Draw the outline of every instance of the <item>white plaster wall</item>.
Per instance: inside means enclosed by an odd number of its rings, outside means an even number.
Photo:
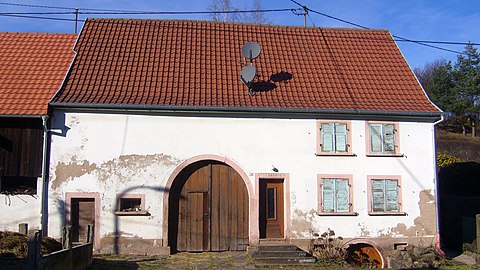
[[[19,228],[18,225],[21,223],[28,223],[29,229],[41,229],[40,219],[41,199],[40,194],[42,194],[42,185],[41,178],[37,178],[37,195],[8,195],[0,194],[0,214],[0,230],[5,231],[13,231],[17,232]]]
[[[282,173],[290,174],[292,237],[309,237],[311,231],[322,232],[331,227],[342,237],[379,236],[387,234],[396,236],[394,228],[400,223],[408,227],[413,226],[415,218],[420,215],[419,194],[422,190],[430,190],[433,195],[435,166],[432,123],[399,123],[401,157],[366,157],[365,121],[352,121],[352,152],[357,156],[341,157],[315,156],[316,120],[213,118],[78,113],[64,113],[57,110],[53,118],[53,128],[60,132],[60,128],[67,127],[66,135],[52,135],[49,201],[50,212],[49,231],[52,235],[59,234],[64,219],[61,205],[66,192],[101,192],[101,236],[112,233],[115,225],[113,212],[116,193],[146,193],[146,207],[151,216],[127,217],[118,217],[120,230],[126,235],[150,239],[162,239],[163,194],[161,190],[174,169],[185,160],[198,155],[212,154],[225,157],[235,162],[249,177],[255,188],[255,173],[272,173],[272,164]],[[317,216],[317,174],[353,174],[353,207],[358,216],[334,217]],[[407,216],[368,216],[367,175],[398,175],[402,176],[403,208]],[[72,170],[71,178],[57,172]]]

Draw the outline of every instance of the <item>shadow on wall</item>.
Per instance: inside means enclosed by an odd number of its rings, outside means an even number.
[[[129,192],[136,190],[151,190],[163,193],[159,198],[163,198],[163,194],[165,192],[169,192],[169,189],[162,187],[149,186],[145,186],[141,185],[143,186],[133,186],[123,190],[120,194],[116,197],[114,207],[116,208],[119,204],[119,198],[123,195],[129,194]],[[120,254],[120,235],[121,237],[120,224],[119,217],[118,215],[114,215],[114,244],[113,248],[114,254]]]
[[[443,248],[461,251],[464,246],[472,244],[476,236],[476,226],[475,215],[480,213],[480,163],[472,162],[467,162],[463,163],[455,163],[440,169],[438,176],[439,223],[440,227],[440,235],[441,243]]]

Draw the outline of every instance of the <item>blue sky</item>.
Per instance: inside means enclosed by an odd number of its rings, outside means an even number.
[[[387,29],[394,35],[414,40],[469,42],[480,43],[480,0],[463,0],[459,1],[449,0],[341,0],[332,1],[320,0],[295,0],[311,9],[374,29]],[[0,0],[0,2],[31,5],[40,5],[70,7],[86,8],[154,11],[206,11],[213,0],[181,1],[141,0],[86,0],[78,1],[32,0],[25,1],[5,0]],[[0,31],[15,32],[42,32],[73,33],[74,27],[74,22],[19,18],[0,16]],[[441,58],[456,61],[457,54],[434,49],[406,42],[398,42],[399,47],[412,68],[422,67],[427,63]],[[287,25],[303,25],[303,17],[294,15],[290,10],[285,12],[274,12],[265,14],[272,24]],[[309,26],[326,27],[354,27],[317,14],[310,13],[307,21]],[[22,7],[0,4],[0,13],[11,12],[43,12],[70,11],[62,10]],[[289,0],[261,0],[264,9],[300,8]],[[167,19],[190,19],[209,20],[209,15],[166,15],[142,16],[146,18]],[[251,9],[251,0],[231,0],[233,6],[239,9]],[[464,45],[450,45],[436,44],[441,47],[456,51],[463,51]],[[114,15],[118,17],[141,17],[141,15]],[[75,15],[71,14],[60,17],[73,19]],[[107,17],[107,15],[86,15],[92,17]],[[34,15],[50,17],[59,15]],[[85,15],[80,15],[80,19],[85,19]]]

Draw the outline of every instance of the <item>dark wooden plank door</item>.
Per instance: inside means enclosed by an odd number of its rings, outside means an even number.
[[[95,198],[72,198],[71,203],[71,215],[72,237],[72,242],[86,242],[86,231],[87,225],[91,224],[95,224]]]
[[[259,223],[260,231],[260,238],[284,238],[284,204],[283,180],[278,180],[262,179],[260,182],[260,198],[259,203],[260,225]]]
[[[229,166],[221,163],[209,162],[195,169],[195,171],[188,175],[184,185],[181,190],[179,199],[177,245],[177,251],[214,251],[237,250],[245,250],[248,245],[248,193],[245,185],[239,174]]]

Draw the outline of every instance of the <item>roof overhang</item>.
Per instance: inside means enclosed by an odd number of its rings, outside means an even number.
[[[310,108],[287,108],[265,107],[240,107],[206,106],[176,106],[154,105],[116,104],[74,103],[63,103],[53,102],[49,104],[52,109],[82,112],[105,113],[114,113],[133,114],[156,115],[195,116],[223,117],[258,118],[311,119],[335,119],[368,120],[400,121],[417,122],[435,122],[441,119],[442,112],[417,112],[395,111],[353,110],[324,109]]]

